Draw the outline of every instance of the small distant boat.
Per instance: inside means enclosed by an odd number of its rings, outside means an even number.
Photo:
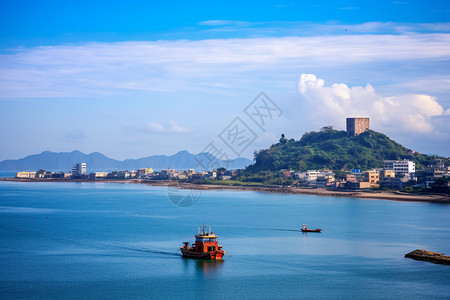
[[[211,232],[211,228],[207,233],[205,229],[207,227],[202,225],[202,230],[198,229],[198,233],[195,237],[195,244],[192,244],[192,246],[189,246],[189,242],[183,242],[184,245],[180,247],[183,257],[193,258],[198,259],[217,260],[221,260],[225,253],[221,245],[218,245],[218,236],[213,232]]]
[[[313,229],[308,229],[306,224],[303,224],[301,230],[303,232],[320,232],[323,230],[319,228]]]

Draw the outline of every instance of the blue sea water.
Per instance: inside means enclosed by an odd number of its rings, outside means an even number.
[[[0,182],[0,294],[3,299],[26,298],[125,299],[141,298],[251,299],[274,298],[311,299],[450,299],[450,266],[438,265],[404,258],[404,254],[419,248],[450,254],[450,206],[435,204],[265,193],[242,191],[203,191],[199,201],[191,207],[177,207],[169,200],[167,188],[130,184],[106,183],[34,183]],[[211,225],[227,253],[223,262],[214,262],[183,259],[177,251],[184,241],[192,242],[198,226],[203,224]],[[322,227],[323,233],[303,233],[298,230],[303,222],[311,228]]]
[[[15,171],[0,171],[0,178],[8,178],[15,177],[15,176],[17,172]]]

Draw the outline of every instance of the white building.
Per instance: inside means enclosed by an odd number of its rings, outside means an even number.
[[[402,161],[389,160],[385,160],[384,163],[384,170],[393,170],[397,175],[397,173],[402,174],[408,174],[415,173],[415,163],[406,159]]]
[[[92,179],[101,178],[107,178],[108,174],[108,172],[94,172],[90,174],[90,178]]]
[[[86,163],[77,163],[73,166],[72,171],[72,175],[75,176],[80,176],[86,174]]]
[[[295,173],[300,182],[299,183],[303,185],[306,185],[319,187],[323,187],[327,186],[327,184],[334,182],[335,182],[335,179],[333,171],[329,170],[324,170],[320,171],[314,170],[308,170],[307,172],[303,172]]]
[[[20,172],[16,173],[16,178],[35,178],[36,176],[36,172],[30,172],[22,171],[24,172]]]
[[[302,181],[308,181],[306,182],[316,181],[318,176],[319,176],[320,172],[315,170],[307,170],[309,171],[305,172],[296,173],[296,176]]]

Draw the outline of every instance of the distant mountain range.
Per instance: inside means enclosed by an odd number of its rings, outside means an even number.
[[[188,169],[203,170],[202,165],[207,166],[209,161],[215,161],[215,157],[208,153],[192,154],[187,151],[181,151],[171,156],[161,155],[155,155],[137,159],[128,159],[121,161],[109,158],[102,154],[97,152],[86,154],[76,150],[72,152],[62,152],[58,153],[47,151],[20,159],[14,160],[5,160],[0,162],[0,170],[31,171],[42,169],[50,171],[70,171],[73,165],[78,162],[82,162],[86,163],[88,172],[104,170],[104,171],[121,170],[135,170],[141,168],[151,168],[158,170],[170,168],[173,169]],[[217,160],[219,165],[228,169],[239,169],[251,164],[253,162],[246,158],[238,158],[229,160]]]

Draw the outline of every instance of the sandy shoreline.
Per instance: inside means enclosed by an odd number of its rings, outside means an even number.
[[[144,180],[136,179],[114,180],[96,180],[74,179],[35,179],[13,178],[0,178],[0,181],[29,182],[76,182],[107,183],[125,183],[144,184],[152,186],[171,186],[183,189],[210,190],[216,190],[221,189],[228,190],[251,191],[296,194],[303,194],[334,197],[341,197],[400,201],[421,202],[445,204],[450,204],[450,198],[448,195],[434,194],[412,194],[399,192],[383,191],[347,190],[330,189],[320,188],[287,187],[277,186],[230,186],[224,185],[196,184],[183,182],[160,180]]]

